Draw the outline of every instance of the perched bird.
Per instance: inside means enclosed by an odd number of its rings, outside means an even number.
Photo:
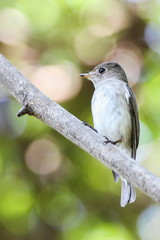
[[[110,142],[114,144],[118,147],[125,153],[132,157],[132,158],[136,159],[136,152],[139,142],[139,132],[140,134],[138,111],[135,97],[130,87],[129,87],[127,78],[125,73],[121,66],[117,63],[113,62],[106,62],[96,66],[93,70],[88,73],[80,74],[81,77],[87,78],[93,82],[95,89],[92,99],[91,105],[94,125],[95,129]],[[121,177],[122,182],[121,189],[121,199],[120,203],[122,207],[125,207],[127,203],[131,203],[135,201],[136,197],[136,193],[133,185],[123,178]],[[118,182],[120,176],[112,170],[115,182]]]

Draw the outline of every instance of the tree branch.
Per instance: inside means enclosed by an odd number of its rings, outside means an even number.
[[[149,196],[156,201],[160,201],[160,178],[154,175],[135,161],[129,157],[123,154],[117,147],[110,144],[104,145],[104,138],[91,129],[87,126],[86,126],[79,120],[56,103],[50,99],[34,86],[2,55],[0,55],[0,83],[21,103],[25,106],[19,111],[18,115],[23,115],[26,113],[33,115],[40,120],[57,131],[69,140],[99,160],[107,166],[119,174]]]

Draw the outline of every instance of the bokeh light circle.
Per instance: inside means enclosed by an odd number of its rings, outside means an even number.
[[[37,174],[44,175],[50,174],[57,171],[61,163],[62,159],[61,153],[60,152],[57,146],[51,141],[47,139],[39,139],[34,141],[33,141],[26,150],[25,159],[27,165],[30,170]]]

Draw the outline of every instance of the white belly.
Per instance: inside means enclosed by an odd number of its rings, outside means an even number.
[[[128,91],[124,82],[116,81],[115,84],[110,85],[110,82],[106,82],[96,88],[92,100],[92,111],[94,126],[97,131],[102,135],[107,137],[108,139],[112,141],[116,141],[122,139],[122,144],[120,144],[122,148],[126,148],[130,147],[131,131],[131,120],[129,107],[127,102],[127,98]]]

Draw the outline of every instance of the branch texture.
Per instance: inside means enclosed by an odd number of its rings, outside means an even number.
[[[68,112],[59,105],[50,99],[34,86],[2,55],[0,55],[0,83],[24,106],[20,112],[18,114],[25,114],[26,109],[29,109],[27,113],[34,116],[49,126],[57,131],[69,140],[99,160],[107,166],[119,174],[130,182],[143,192],[149,196],[156,201],[160,201],[160,178],[154,175],[131,158],[123,154],[117,147],[110,144],[103,145],[104,138],[88,127],[86,126],[79,120],[74,116]]]

